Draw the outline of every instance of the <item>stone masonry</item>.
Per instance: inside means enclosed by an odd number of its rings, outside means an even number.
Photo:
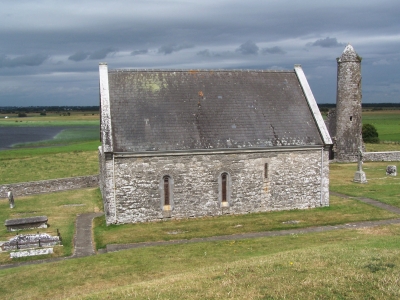
[[[16,197],[34,194],[53,192],[90,187],[98,187],[98,175],[94,175],[92,176],[84,176],[78,177],[64,178],[49,180],[28,182],[11,184],[0,185],[0,198],[7,198],[7,193],[10,189]]]
[[[199,153],[183,155],[171,155],[149,156],[127,155],[106,160],[102,156],[103,179],[103,186],[115,186],[107,191],[115,191],[115,195],[111,192],[106,193],[105,210],[108,224],[115,223],[142,222],[163,219],[166,215],[163,210],[162,199],[163,190],[162,177],[168,174],[174,183],[172,187],[171,212],[166,216],[174,218],[183,218],[207,216],[226,214],[240,214],[254,212],[289,209],[304,209],[329,205],[328,176],[329,169],[328,162],[328,152],[320,149],[305,148],[296,150],[235,152],[217,153]],[[224,172],[229,174],[228,207],[221,207],[219,176]],[[265,164],[267,164],[267,174],[265,174]]]
[[[361,88],[361,59],[351,45],[347,45],[342,54],[337,60],[338,67],[337,76],[337,89],[336,112],[336,127],[334,139],[336,141],[334,146],[335,154],[335,158],[339,161],[357,161],[357,155],[359,147],[362,147],[362,112],[361,101],[362,97]]]
[[[363,153],[363,161],[400,161],[400,151],[394,151],[390,152],[367,152]]]

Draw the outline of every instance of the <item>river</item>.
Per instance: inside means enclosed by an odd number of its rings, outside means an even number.
[[[55,126],[43,127],[13,127],[0,127],[0,150],[10,149],[14,145],[20,143],[39,142],[37,141],[49,140],[53,139],[57,134],[68,127]]]

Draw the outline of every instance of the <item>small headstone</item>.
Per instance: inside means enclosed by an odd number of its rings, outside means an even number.
[[[14,208],[15,206],[14,199],[12,191],[8,191],[8,196],[10,207],[10,208]]]
[[[388,165],[386,169],[386,175],[391,176],[397,176],[397,167],[394,165]]]

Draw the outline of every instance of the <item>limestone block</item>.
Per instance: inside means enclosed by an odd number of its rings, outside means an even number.
[[[397,176],[397,167],[394,165],[388,165],[386,169],[386,175],[391,176]]]

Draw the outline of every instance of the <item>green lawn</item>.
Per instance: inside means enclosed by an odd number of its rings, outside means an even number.
[[[357,167],[357,163],[347,164],[330,164],[330,190],[353,196],[361,197],[362,196],[371,198],[395,206],[400,207],[400,180],[398,176],[395,177],[391,176],[386,176],[386,166],[392,164],[400,167],[399,162],[365,162],[363,165],[363,170],[365,171],[368,183],[366,184],[360,184],[352,182]]]
[[[26,266],[13,269],[0,270],[1,285],[0,291],[4,299],[246,299],[398,299],[400,295],[399,280],[400,276],[400,226],[386,226],[371,229],[347,230],[235,241],[226,241],[164,246],[141,249],[129,250],[54,263]]]
[[[4,184],[21,182],[90,175],[98,174],[98,156],[97,149],[100,144],[99,137],[99,117],[98,112],[71,112],[71,116],[60,116],[54,113],[43,116],[37,114],[29,115],[25,118],[20,118],[11,115],[8,119],[0,118],[0,126],[33,126],[37,127],[46,126],[67,126],[67,128],[57,135],[54,139],[40,142],[20,144],[13,149],[0,151],[0,184]]]
[[[313,226],[342,224],[350,222],[385,219],[398,217],[397,215],[376,208],[357,201],[330,196],[330,207],[319,208],[304,210],[276,211],[272,212],[259,213],[190,219],[173,220],[156,222],[105,226],[105,216],[95,219],[95,239],[97,248],[103,248],[108,244],[121,244],[154,241],[181,239],[188,239],[205,237],[267,231],[309,227]]]
[[[96,141],[86,142],[57,147],[22,149],[0,151],[0,184],[4,184],[31,181],[45,180],[50,179],[71,177],[78,176],[93,175],[98,174],[98,157],[97,148],[100,142]]]

